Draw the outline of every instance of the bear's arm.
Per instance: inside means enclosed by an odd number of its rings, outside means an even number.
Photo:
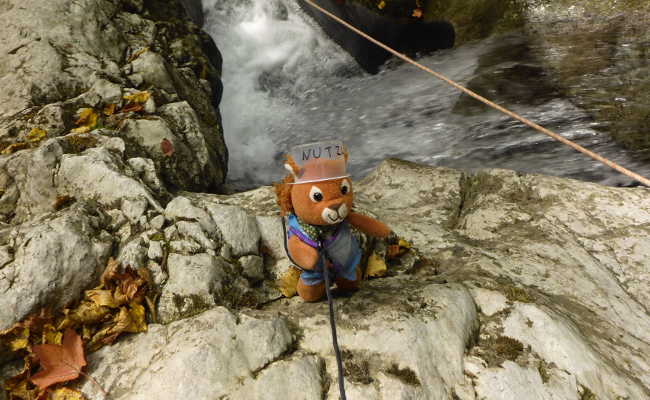
[[[298,264],[298,266],[304,269],[310,270],[314,269],[318,261],[318,254],[317,250],[302,241],[296,236],[291,236],[288,241],[288,250],[294,262]]]
[[[352,225],[356,227],[363,232],[371,236],[378,237],[386,237],[390,235],[391,229],[383,223],[373,218],[360,214],[352,212],[347,216],[347,221]]]

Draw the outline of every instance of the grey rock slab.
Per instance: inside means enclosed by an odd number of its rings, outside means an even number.
[[[101,229],[96,218],[83,212],[80,208],[72,208],[62,214],[56,214],[44,219],[18,226],[14,246],[14,261],[0,269],[0,330],[6,329],[40,307],[60,308],[79,298],[84,290],[95,284],[105,267],[112,245],[110,237],[101,234]]]
[[[584,397],[579,395],[578,386],[574,378],[565,373],[565,381],[550,380],[545,383],[536,368],[528,367],[522,367],[511,361],[505,361],[501,367],[487,369],[482,372],[475,381],[476,393],[479,399],[508,400],[512,399],[551,400],[557,399],[568,400],[579,400]]]
[[[554,363],[557,367],[574,375],[579,383],[605,398],[644,398],[648,392],[635,381],[616,371],[616,367],[591,348],[589,341],[580,331],[578,327],[564,317],[549,310],[545,310],[535,305],[527,304],[516,304],[504,323],[504,334],[518,340],[527,345],[549,363]]]
[[[324,383],[322,373],[322,360],[315,356],[306,356],[296,356],[286,360],[277,361],[261,371],[255,378],[244,381],[241,387],[234,391],[229,397],[233,399],[264,400],[271,399],[304,400],[321,400]]]
[[[6,204],[3,211],[10,215],[15,213],[17,223],[26,221],[32,217],[47,212],[53,211],[53,205],[56,199],[58,191],[53,182],[53,178],[63,153],[62,149],[56,140],[48,140],[35,150],[15,153],[7,158],[0,160],[0,164],[12,183],[5,190],[9,189],[2,197],[3,202],[8,199],[4,198],[11,196],[15,185],[15,195],[10,203]]]
[[[224,308],[218,307],[194,317],[166,325],[151,325],[148,333],[132,336],[111,346],[106,347],[89,356],[88,373],[101,383],[114,400],[146,400],[150,399],[171,400],[183,399],[210,400],[229,396],[240,388],[241,384],[256,375],[264,382],[286,382],[289,376],[299,376],[298,367],[304,366],[309,367],[310,358],[291,366],[287,375],[279,374],[277,370],[265,373],[283,353],[288,351],[294,340],[284,318],[269,316],[262,318],[254,318],[243,314],[235,315]],[[99,399],[103,396],[92,382],[85,381],[80,388],[88,398]]]
[[[167,282],[162,291],[158,306],[158,315],[161,322],[166,323],[196,314],[217,305],[223,292],[224,283],[231,273],[231,266],[218,257],[203,253],[191,255],[184,255],[172,253],[168,255],[167,266],[169,276]]]
[[[137,200],[145,199],[148,205],[159,212],[164,211],[148,189],[142,182],[131,177],[124,173],[127,166],[117,157],[104,148],[92,148],[79,155],[64,154],[61,158],[60,166],[55,177],[55,183],[59,191],[75,194],[79,198],[96,200],[102,204],[111,207],[120,206],[124,199]]]
[[[447,280],[478,284],[485,289],[501,291],[510,301],[543,302],[565,321],[572,321],[582,333],[589,351],[598,353],[611,366],[603,380],[642,382],[644,397],[649,393],[650,318],[643,287],[647,287],[647,260],[644,253],[650,246],[650,191],[644,188],[613,188],[562,178],[521,174],[504,170],[485,170],[470,174],[450,174],[449,170],[387,160],[356,187],[361,206],[371,209],[407,240],[412,240],[432,261]],[[419,192],[420,181],[444,183],[435,193]],[[609,397],[608,392],[599,393],[599,386],[591,389],[596,396]],[[415,218],[404,218],[405,212],[411,213],[412,208],[416,209]],[[583,364],[577,360],[573,368],[592,368]],[[390,197],[381,197],[382,190],[391,193]],[[629,385],[637,395],[639,386]],[[424,206],[426,198],[431,199],[431,206]]]
[[[224,241],[231,247],[233,256],[238,257],[249,255],[255,255],[259,253],[260,232],[254,217],[248,215],[245,210],[240,207],[214,204],[206,204],[205,206],[216,225]]]
[[[464,383],[463,364],[465,350],[478,328],[478,318],[474,303],[468,291],[460,285],[440,285],[413,278],[396,277],[370,281],[358,292],[349,298],[337,298],[339,344],[343,350],[352,354],[351,364],[362,365],[367,362],[370,379],[376,379],[380,372],[390,374],[394,367],[412,373],[420,383],[416,391],[423,394],[423,398],[450,398],[454,386],[458,383]],[[302,339],[299,344],[302,350],[319,355],[326,360],[328,373],[334,383],[336,374],[326,303],[305,303],[298,298],[276,302],[271,310],[283,312],[298,325],[302,333]],[[400,391],[412,391],[408,387]]]
[[[169,220],[187,219],[197,221],[205,232],[211,234],[216,232],[217,228],[215,223],[209,213],[195,204],[193,201],[183,196],[177,196],[168,203],[165,209],[164,215]]]

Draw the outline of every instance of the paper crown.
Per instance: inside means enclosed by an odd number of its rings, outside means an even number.
[[[296,184],[300,183],[315,182],[341,178],[349,176],[346,170],[346,149],[342,142],[338,141],[328,141],[326,142],[317,142],[293,147],[289,154],[299,169],[296,174],[294,170],[295,182]]]

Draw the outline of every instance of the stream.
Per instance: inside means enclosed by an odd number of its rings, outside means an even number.
[[[223,74],[224,92],[221,108],[226,142],[230,151],[229,183],[238,190],[278,181],[285,174],[281,162],[284,152],[291,146],[336,137],[346,143],[350,151],[349,170],[356,180],[365,176],[384,159],[394,157],[435,166],[451,167],[469,171],[481,168],[506,168],[522,172],[561,176],[610,185],[629,185],[632,180],[577,152],[476,101],[410,65],[391,59],[376,76],[362,71],[347,53],[327,38],[317,25],[304,14],[293,0],[203,0],[206,19],[205,29],[212,35],[224,58]],[[420,62],[492,100],[642,175],[649,176],[650,166],[612,141],[593,119],[561,94],[545,71],[540,54],[523,32],[514,32],[481,40],[419,58]]]

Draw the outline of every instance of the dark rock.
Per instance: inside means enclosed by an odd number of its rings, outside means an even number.
[[[425,53],[440,49],[450,48],[454,45],[455,33],[453,25],[445,21],[424,22],[413,18],[393,18],[377,14],[358,4],[350,2],[341,3],[331,0],[319,0],[318,4],[324,8],[375,38],[400,52],[408,54]],[[391,55],[386,51],[350,30],[302,0],[298,2],[306,13],[316,20],[329,36],[351,54],[363,69],[371,73],[377,73],[379,68]]]
[[[199,26],[203,26],[205,21],[202,6],[202,0],[180,0],[181,3],[185,9],[191,20]]]

